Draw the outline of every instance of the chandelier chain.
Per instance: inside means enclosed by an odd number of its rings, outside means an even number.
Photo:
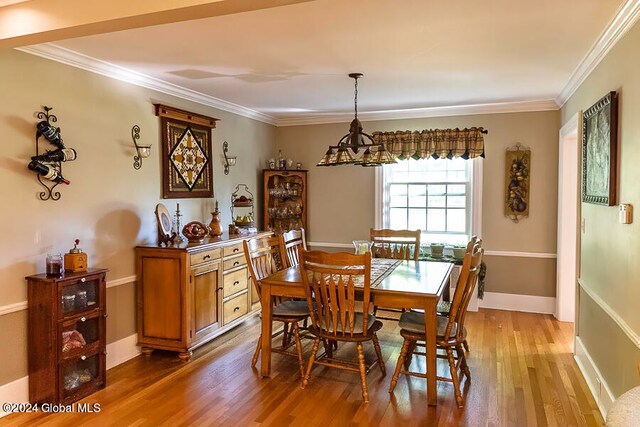
[[[355,117],[357,120],[358,114],[357,106],[358,96],[358,78],[355,78],[354,100]]]

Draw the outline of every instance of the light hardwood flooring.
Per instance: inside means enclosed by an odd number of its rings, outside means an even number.
[[[108,387],[82,401],[101,404],[100,414],[13,414],[0,419],[0,424],[12,426],[103,426],[254,426],[258,425],[293,426],[543,426],[596,426],[605,424],[572,355],[573,324],[557,322],[552,316],[482,309],[466,317],[471,350],[467,357],[472,376],[471,384],[463,383],[466,406],[461,410],[456,407],[451,383],[438,383],[438,407],[426,406],[425,381],[419,378],[400,378],[393,396],[387,392],[402,341],[396,323],[388,320],[379,334],[388,375],[382,378],[379,369],[372,370],[368,376],[370,403],[362,403],[359,374],[318,366],[314,367],[307,389],[301,390],[296,358],[273,354],[271,379],[264,379],[249,366],[259,333],[259,320],[255,318],[194,352],[194,356],[189,363],[180,362],[175,354],[156,351],[148,358],[140,356],[107,372]],[[355,346],[341,343],[339,356],[355,357]],[[424,369],[424,359],[414,358],[412,369]],[[366,358],[371,361],[375,356],[373,349],[366,345]],[[449,375],[445,361],[439,361],[439,372]],[[308,356],[311,340],[304,340],[304,356]]]

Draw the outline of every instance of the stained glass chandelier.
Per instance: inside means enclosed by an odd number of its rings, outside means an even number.
[[[358,79],[364,76],[362,73],[352,73],[348,76],[354,79],[354,106],[355,116],[350,125],[349,133],[342,137],[339,141],[337,145],[331,145],[324,156],[317,164],[317,166],[332,166],[352,164],[368,167],[372,167],[395,163],[397,162],[386,149],[382,143],[376,143],[370,135],[364,132],[362,125],[358,118],[357,102],[358,96]]]

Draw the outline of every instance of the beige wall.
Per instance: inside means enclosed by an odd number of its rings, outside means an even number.
[[[526,252],[556,253],[557,177],[559,115],[557,111],[544,112],[500,114],[363,122],[365,132],[438,128],[482,126],[490,131],[485,140],[486,157],[483,161],[483,218],[482,235],[486,250]],[[374,224],[374,169],[353,166],[319,168],[314,166],[331,144],[335,144],[348,130],[348,123],[277,128],[277,145],[285,156],[302,162],[305,169],[309,169],[309,183],[308,240],[313,242],[348,243],[355,239],[368,238],[369,230]],[[504,150],[518,142],[532,148],[531,202],[530,217],[516,224],[503,216],[505,160]],[[534,279],[536,283],[523,291],[517,277],[511,275],[507,263],[509,258],[502,260],[495,260],[487,271],[487,291],[546,296],[555,296],[555,262],[545,262],[545,270]],[[539,261],[533,257],[520,261],[530,271],[535,271]]]
[[[15,51],[0,51],[0,134],[4,137],[0,147],[1,216],[3,227],[3,241],[0,251],[0,307],[21,302],[27,299],[25,276],[43,271],[47,252],[66,252],[78,237],[89,256],[89,266],[109,268],[108,281],[135,275],[133,247],[138,243],[155,242],[156,224],[153,212],[156,204],[162,201],[173,213],[177,199],[162,200],[159,152],[159,120],[154,114],[153,103],[159,102],[221,119],[212,134],[215,199],[219,200],[224,226],[230,222],[230,196],[238,182],[247,184],[255,193],[261,207],[259,170],[274,152],[275,127],[259,122]],[[36,113],[44,104],[54,107],[65,143],[78,151],[78,160],[64,166],[64,176],[71,181],[71,186],[59,186],[62,196],[59,201],[41,201],[36,197],[41,189],[34,174],[25,167],[34,152]],[[135,332],[134,313],[134,284],[128,284],[108,290],[109,341],[115,341]],[[0,326],[8,325],[23,340],[13,341],[0,352],[0,383],[17,372],[24,373],[26,349],[25,311],[0,317]],[[180,204],[184,223],[194,220],[209,222],[214,202],[210,199],[181,199]],[[131,128],[135,123],[141,127],[141,143],[153,144],[151,157],[144,160],[142,169],[134,171]],[[229,141],[232,154],[238,155],[238,163],[228,176],[222,173],[222,143]]]
[[[640,226],[636,212],[634,224],[626,225],[618,223],[618,207],[606,207],[582,203],[582,216],[587,227],[581,238],[581,279],[585,285],[604,300],[636,333],[640,333],[640,314],[638,310],[640,266],[638,251],[640,247]],[[637,54],[640,44],[640,25],[636,24],[614,47],[562,108],[562,123],[566,122],[578,111],[587,109],[608,92],[614,90],[619,92],[619,138],[618,203],[629,203],[640,209],[640,168],[637,163],[640,156],[640,123],[637,119],[640,115],[640,58]],[[595,362],[609,384],[614,385],[617,392],[622,392],[634,384],[640,383],[637,375],[633,375],[633,380],[628,382],[621,375],[631,373],[640,360],[636,351],[633,361],[627,355],[628,346],[611,346],[606,353]],[[579,321],[580,336],[591,334],[589,328],[594,325],[594,310],[581,310]],[[586,340],[587,351],[598,352],[604,347],[597,339]],[[615,324],[610,323],[611,328],[616,329]]]

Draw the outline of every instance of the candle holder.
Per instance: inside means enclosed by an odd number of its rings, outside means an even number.
[[[232,156],[227,154],[228,152],[228,145],[229,145],[227,141],[223,141],[223,153],[225,161],[224,170],[224,174],[227,175],[229,174],[229,168],[236,165],[237,156]]]
[[[133,165],[134,169],[139,170],[142,166],[142,159],[150,156],[151,145],[146,145],[138,144],[137,141],[140,137],[140,128],[137,124],[132,127],[132,137],[137,153],[134,157],[134,163]]]

